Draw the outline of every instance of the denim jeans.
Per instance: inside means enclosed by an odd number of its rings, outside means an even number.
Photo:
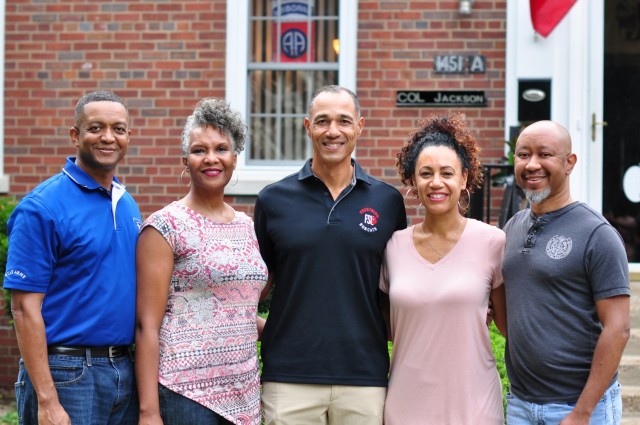
[[[507,396],[507,425],[553,425],[557,424],[571,412],[575,406],[575,403],[553,404],[538,404],[527,402],[510,393]],[[621,420],[622,410],[622,404],[620,388],[620,384],[616,381],[613,385],[606,390],[603,396],[599,401],[593,411],[590,420],[590,425],[619,425]]]
[[[159,384],[158,388],[159,392],[159,399],[161,416],[164,424],[173,425],[198,425],[202,424],[213,425],[226,425],[232,423],[206,407],[188,398],[174,392]]]
[[[49,355],[49,365],[60,403],[69,416],[73,425],[130,425],[137,425],[139,408],[132,357],[128,356],[110,358],[80,357],[57,355]],[[38,406],[37,397],[22,359],[20,359],[18,378],[15,390],[20,425],[38,425]]]

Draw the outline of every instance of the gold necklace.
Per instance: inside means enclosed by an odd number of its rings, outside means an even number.
[[[444,253],[442,253],[435,248],[435,247],[431,245],[425,232],[423,228],[424,222],[419,226],[419,227],[421,231],[425,237],[425,241],[430,248],[438,255],[438,259],[442,259],[446,254],[448,251]],[[463,224],[465,221],[464,217],[461,221],[457,230],[454,238],[456,242]]]

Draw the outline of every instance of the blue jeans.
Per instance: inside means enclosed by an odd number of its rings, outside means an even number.
[[[575,406],[575,403],[560,403],[538,404],[527,402],[510,393],[507,396],[507,425],[552,425],[557,424],[568,415],[569,415]],[[622,410],[622,404],[620,388],[620,384],[616,381],[613,385],[606,390],[603,396],[599,401],[593,411],[590,420],[590,425],[619,425],[621,420]]]
[[[57,355],[48,355],[49,365],[60,403],[69,416],[73,425],[136,425],[138,421],[138,413],[139,409],[132,357],[126,355],[113,358],[80,357]],[[20,359],[18,378],[15,389],[20,425],[38,424],[38,406],[37,397],[22,359]]]
[[[190,399],[172,391],[165,387],[159,384],[158,389],[161,416],[164,424],[175,425],[197,425],[201,424],[214,425],[227,425],[232,423],[206,407]]]

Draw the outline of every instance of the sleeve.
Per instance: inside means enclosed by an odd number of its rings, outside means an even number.
[[[611,225],[604,223],[595,229],[587,245],[585,256],[586,267],[595,301],[619,295],[630,295],[629,270],[625,248],[621,236]]]
[[[267,217],[261,203],[260,197],[258,197],[255,204],[254,213],[254,227],[261,255],[267,266],[270,271],[273,270],[272,252],[269,241],[267,230]]]
[[[148,227],[152,228],[159,232],[173,251],[176,252],[178,242],[177,235],[181,232],[175,227],[177,221],[175,218],[171,219],[166,211],[167,210],[160,210],[150,216],[142,225],[140,232],[141,232]]]
[[[7,260],[3,286],[7,289],[16,289],[31,292],[46,293],[50,284],[54,268],[57,262],[60,245],[59,227],[50,211],[35,198],[25,198],[16,208],[9,219],[7,227],[9,235]]]

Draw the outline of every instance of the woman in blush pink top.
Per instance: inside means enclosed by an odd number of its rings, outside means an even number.
[[[245,126],[239,114],[230,110],[228,104],[218,99],[202,99],[188,118],[182,135],[183,173],[190,175],[189,194],[150,216],[143,225],[137,247],[137,274],[136,373],[140,403],[140,424],[195,425],[237,424],[256,425],[261,424],[259,370],[256,343],[258,337],[257,324],[257,304],[267,279],[267,269],[260,255],[252,221],[246,214],[236,211],[224,201],[224,188],[232,178],[238,154],[242,149],[245,141]]]
[[[489,332],[486,322],[489,299],[493,304],[495,324],[505,334],[505,308],[501,269],[505,235],[497,228],[463,216],[469,201],[469,192],[482,183],[482,172],[475,140],[466,129],[459,114],[431,117],[422,122],[398,155],[398,167],[402,180],[425,208],[425,216],[422,222],[394,234],[387,245],[380,286],[382,291],[389,294],[390,308],[390,331],[394,346],[385,411],[385,425],[500,425],[504,424],[501,384],[492,351]]]

